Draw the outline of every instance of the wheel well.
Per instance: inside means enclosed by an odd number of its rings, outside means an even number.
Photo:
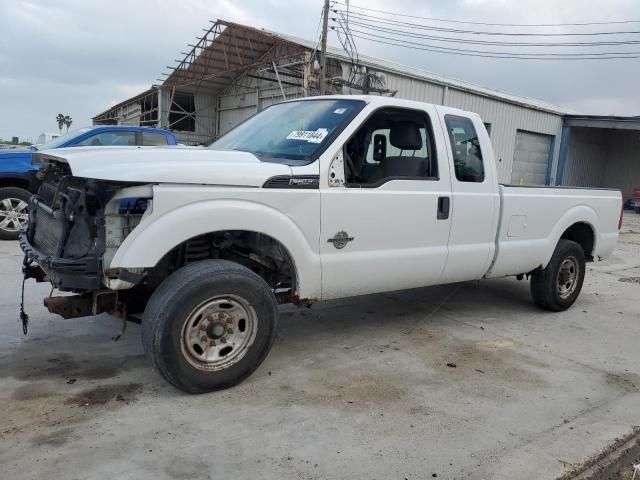
[[[589,224],[582,222],[574,224],[570,227],[562,234],[561,239],[571,240],[579,244],[582,248],[585,254],[585,257],[589,260],[593,260],[593,251],[595,239],[593,229]]]
[[[297,283],[295,265],[292,257],[284,245],[272,237],[261,233],[241,230],[229,230],[208,233],[191,238],[183,242],[174,248],[152,269],[147,274],[147,287],[154,289],[171,273],[188,264],[207,259],[223,259],[232,261],[242,265],[253,271],[265,280],[271,287],[280,303],[288,303],[296,301],[295,295]]]
[[[30,191],[30,183],[27,179],[13,178],[0,178],[0,188],[13,187],[21,188],[25,190]]]

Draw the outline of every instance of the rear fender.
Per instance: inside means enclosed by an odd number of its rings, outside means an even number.
[[[566,230],[576,223],[584,223],[590,226],[594,234],[594,252],[598,251],[598,234],[601,230],[597,214],[592,207],[585,205],[577,205],[568,210],[560,219],[556,224],[548,238],[548,247],[542,266],[545,267],[549,262],[559,241]]]

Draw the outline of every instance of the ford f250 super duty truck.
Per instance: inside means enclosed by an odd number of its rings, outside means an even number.
[[[617,243],[622,201],[620,192],[607,190],[508,186],[499,184],[491,143],[479,115],[450,108],[384,97],[330,96],[285,102],[265,109],[204,149],[148,147],[78,148],[37,153],[34,161],[46,164],[39,193],[30,202],[30,223],[19,239],[25,254],[24,275],[76,294],[45,298],[48,310],[68,318],[108,312],[140,319],[144,348],[157,370],[173,385],[188,392],[205,392],[234,385],[252,373],[265,358],[275,337],[278,303],[310,304],[322,300],[486,278],[510,276],[530,277],[532,298],[539,307],[556,312],[569,308],[579,295],[585,276],[585,262],[610,255]]]

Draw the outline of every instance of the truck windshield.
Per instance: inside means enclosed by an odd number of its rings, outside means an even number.
[[[310,162],[348,123],[365,103],[358,100],[334,99],[320,99],[281,103],[268,108],[240,125],[208,147],[217,150],[235,150],[253,153],[264,161],[294,164]]]

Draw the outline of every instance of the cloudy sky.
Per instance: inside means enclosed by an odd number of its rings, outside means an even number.
[[[315,36],[321,12],[322,0],[92,0],[0,0],[0,138],[16,137],[35,140],[40,133],[57,131],[55,116],[60,112],[73,116],[75,128],[90,124],[92,115],[149,87],[172,64],[210,21],[221,18],[311,39]],[[507,92],[544,100],[582,112],[598,114],[640,115],[640,97],[637,84],[640,78],[640,59],[597,61],[528,61],[509,59],[473,58],[410,50],[356,39],[360,52]],[[413,15],[496,23],[569,23],[640,20],[640,2],[635,0],[439,0],[357,0],[351,4]],[[547,27],[528,31],[549,32],[603,31],[610,30],[640,31],[640,23],[585,27]],[[640,51],[640,45],[616,47],[600,47],[599,51],[615,50]],[[640,40],[640,34],[628,34],[617,39]],[[499,28],[462,25],[461,28],[490,29]],[[338,45],[337,39],[331,35],[330,44]]]

